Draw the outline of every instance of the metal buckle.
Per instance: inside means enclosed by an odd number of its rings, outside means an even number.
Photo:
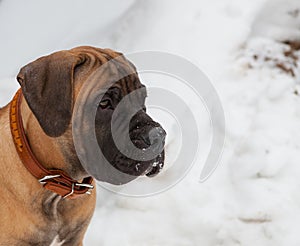
[[[58,174],[59,175],[47,175],[42,178],[38,180],[38,181],[42,184],[48,183],[46,181],[50,179],[56,178],[62,176]]]
[[[76,183],[75,185],[81,187],[85,187],[91,189],[95,188],[94,187],[93,185],[89,184],[80,183]]]
[[[80,187],[84,187],[89,188],[86,192],[85,194],[91,195],[91,190],[95,187],[93,185],[89,184],[80,183],[76,183],[75,185]]]
[[[72,188],[71,192],[67,194],[64,196],[63,195],[63,199],[64,199],[70,196],[74,193],[74,183],[72,183]]]
[[[92,193],[90,188],[88,191],[87,190],[85,194],[91,195]]]
[[[66,198],[70,196],[74,193],[74,187],[76,186],[89,188],[86,192],[85,194],[89,194],[90,196],[91,192],[91,191],[94,187],[93,185],[80,183],[72,183],[72,189],[70,193],[66,194],[63,198]]]
[[[91,191],[94,187],[94,186],[90,184],[80,183],[72,183],[72,188],[70,193],[69,193],[62,197],[65,198],[66,198],[72,195],[75,191],[75,186],[88,188],[88,189],[85,194],[89,194],[90,196],[91,192]],[[47,175],[42,178],[38,180],[42,185],[43,183],[43,185],[47,183],[47,180],[60,177],[62,175],[58,174],[56,175]]]

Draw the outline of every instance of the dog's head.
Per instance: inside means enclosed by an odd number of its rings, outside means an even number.
[[[164,161],[164,150],[151,160],[142,161],[129,158],[118,149],[113,139],[111,126],[113,113],[122,99],[133,91],[138,90],[135,96],[138,100],[130,100],[121,112],[117,114],[115,119],[121,119],[129,113],[133,103],[138,103],[141,108],[131,119],[128,128],[130,138],[135,147],[139,149],[145,149],[154,145],[162,150],[166,134],[161,125],[153,120],[146,112],[145,102],[146,94],[145,86],[139,80],[135,67],[126,59],[121,54],[108,49],[101,49],[85,46],[66,51],[61,51],[38,59],[22,68],[17,78],[20,84],[27,103],[45,134],[54,139],[64,139],[64,144],[67,138],[68,144],[62,147],[68,165],[73,165],[72,170],[82,169],[73,144],[71,126],[74,105],[80,90],[90,78],[93,72],[112,59],[119,57],[122,64],[106,71],[97,82],[104,88],[113,73],[127,74],[107,88],[104,93],[97,109],[95,120],[95,131],[98,143],[107,161],[116,169],[122,173],[129,175],[126,179],[117,175],[112,179],[102,167],[85,167],[85,171],[99,180],[115,184],[121,184],[126,183],[141,175],[154,176],[162,169]],[[99,93],[97,90],[92,93]]]

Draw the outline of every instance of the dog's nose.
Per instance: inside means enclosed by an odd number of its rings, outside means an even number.
[[[166,133],[165,130],[161,127],[154,127],[148,132],[150,133],[146,133],[141,136],[144,142],[149,146],[151,146],[154,152],[158,152],[162,150],[164,146],[165,142]]]

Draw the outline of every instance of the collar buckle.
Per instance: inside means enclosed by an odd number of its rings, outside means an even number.
[[[75,183],[75,186],[81,187],[88,188],[88,189],[85,194],[91,195],[92,193],[91,192],[94,188],[95,187],[91,184],[83,183]]]
[[[64,196],[63,195],[63,199],[64,199],[72,195],[73,195],[73,194],[75,190],[75,186],[87,188],[89,189],[84,193],[90,195],[91,195],[91,191],[94,187],[94,186],[90,184],[80,183],[75,182],[73,183],[72,184],[72,185],[70,193],[69,193]]]
[[[20,88],[12,100],[10,107],[10,126],[14,144],[17,152],[23,164],[32,175],[42,184],[44,188],[49,190],[65,198],[68,197],[76,197],[83,194],[91,194],[91,190],[95,187],[92,185],[93,179],[91,176],[83,179],[83,183],[79,183],[61,170],[48,170],[37,160],[32,151],[24,130],[20,108],[22,96],[22,92]],[[44,176],[41,178],[39,177]]]
[[[58,174],[56,175],[47,175],[42,178],[38,180],[41,184],[46,184],[47,182],[47,180],[55,178],[62,176]]]

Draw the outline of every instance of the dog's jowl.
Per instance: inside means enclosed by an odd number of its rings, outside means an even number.
[[[99,181],[119,185],[127,183],[140,176],[152,177],[159,173],[164,164],[164,143],[166,135],[164,129],[147,114],[145,104],[146,88],[140,81],[135,67],[120,53],[111,50],[84,46],[75,48],[70,50],[60,51],[33,61],[22,68],[17,76],[20,87],[11,102],[0,111],[0,180],[2,189],[1,194],[0,213],[1,217],[0,232],[0,245],[52,245],[54,241],[62,245],[81,245],[84,235],[94,211],[96,198],[95,179]],[[119,60],[107,69],[103,70],[99,80],[92,82],[98,84],[103,90],[95,89],[92,93],[101,94],[101,99],[98,103],[94,121],[86,125],[84,130],[90,130],[95,133],[97,144],[110,168],[100,162],[83,164],[80,160],[75,147],[72,128],[74,113],[74,106],[76,102],[83,99],[79,97],[80,89],[91,80],[92,74],[106,64],[115,59]],[[143,151],[139,152],[137,159],[132,158],[119,149],[114,137],[113,123],[123,122],[131,114],[134,107],[138,108],[125,126],[120,123],[119,129],[128,133],[131,142],[137,150],[144,150],[151,147],[155,150],[159,150],[152,159],[143,158]],[[125,105],[120,111],[116,110],[123,99],[135,91],[139,91]],[[112,76],[120,73],[120,79],[112,83]]]

